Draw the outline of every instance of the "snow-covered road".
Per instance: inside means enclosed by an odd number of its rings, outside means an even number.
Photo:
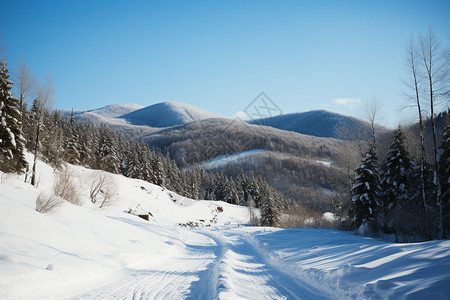
[[[312,287],[285,271],[278,265],[269,263],[265,258],[267,254],[257,243],[247,228],[223,228],[206,228],[194,230],[195,234],[184,240],[184,246],[183,255],[153,264],[128,270],[108,279],[108,282],[69,299],[218,299],[332,299],[331,295]]]

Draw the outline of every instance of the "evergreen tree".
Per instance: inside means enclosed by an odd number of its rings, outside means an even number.
[[[100,131],[99,148],[97,154],[97,167],[102,170],[113,173],[117,174],[119,171],[120,160],[116,146],[116,142],[115,141],[113,132],[109,130],[106,126],[102,125]]]
[[[260,187],[260,199],[261,221],[261,226],[277,226],[279,222],[279,215],[280,211],[279,202],[276,195],[273,190],[269,187],[267,183],[265,183]]]
[[[79,138],[79,136],[77,133],[77,127],[74,125],[73,120],[73,110],[72,112],[72,116],[68,133],[67,141],[65,149],[64,158],[65,161],[71,164],[80,164],[80,156],[79,149],[80,147],[78,142]]]
[[[378,213],[381,187],[378,172],[378,168],[374,142],[372,142],[368,151],[362,161],[361,165],[357,168],[353,186],[351,190],[352,195],[353,228],[361,234],[367,234],[378,235],[379,230],[378,219]]]
[[[57,167],[60,166],[63,160],[64,152],[64,130],[65,130],[60,113],[55,110],[50,118],[50,114],[44,114],[44,132],[42,140],[43,147],[42,152],[43,154],[52,165]]]
[[[152,163],[154,177],[154,181],[153,183],[162,187],[164,187],[165,183],[165,177],[162,160],[162,156],[160,154],[156,154],[153,160],[153,165]]]
[[[404,230],[407,224],[419,216],[414,215],[414,210],[422,206],[418,201],[417,189],[413,190],[412,188],[415,183],[415,166],[413,162],[410,158],[409,154],[405,147],[404,135],[400,127],[394,131],[392,144],[387,155],[386,162],[383,167],[382,182],[383,197],[382,198],[382,207],[383,229],[385,233],[396,233],[396,237],[399,230]]]
[[[142,154],[139,147],[140,146],[136,143],[130,145],[128,149],[125,152],[123,156],[121,168],[122,170],[122,174],[127,177],[139,179],[144,179],[142,167],[143,167],[143,163],[141,162],[143,158],[143,152]]]
[[[80,126],[79,145],[78,143],[79,149],[80,159],[79,159],[81,164],[87,166],[93,166],[92,160],[94,155],[93,147],[94,139],[94,135],[92,132],[91,126],[90,125],[80,124]]]
[[[20,110],[20,103],[18,99],[12,96],[11,90],[13,83],[9,79],[10,76],[5,61],[1,61],[0,64],[0,153],[0,159],[2,171],[7,171],[22,172],[27,166],[23,152],[26,141],[22,132],[22,114]]]
[[[448,110],[447,115],[446,125],[444,130],[443,135],[442,141],[440,145],[439,162],[440,166],[441,188],[441,192],[442,206],[437,208],[442,209],[444,232],[444,236],[448,237],[450,234],[450,110]]]

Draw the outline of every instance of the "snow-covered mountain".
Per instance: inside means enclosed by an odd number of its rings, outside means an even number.
[[[138,125],[144,125],[152,127],[167,127],[185,124],[196,121],[212,118],[223,118],[223,117],[205,110],[185,103],[177,102],[161,102],[123,115],[118,118],[124,119],[131,124]]]
[[[90,188],[99,171],[69,165],[70,174],[80,198],[80,207],[66,202],[46,214],[35,211],[36,200],[42,192],[51,193],[57,171],[38,160],[38,188],[25,183],[22,175],[0,173],[0,299],[9,299],[266,299],[447,299],[450,292],[450,240],[396,244],[341,231],[313,229],[281,229],[245,226],[249,219],[248,209],[219,201],[196,201],[143,181],[110,174],[111,203],[103,209],[89,200]],[[128,211],[148,216],[149,221],[144,220]],[[27,153],[27,160],[33,157]]]
[[[132,103],[129,103],[125,104],[113,104],[102,107],[101,108],[88,111],[89,112],[94,113],[103,117],[108,117],[112,118],[116,117],[135,111],[143,108],[143,106],[136,104]]]
[[[369,124],[365,121],[349,116],[325,110],[315,110],[309,112],[285,114],[271,117],[254,120],[250,121],[251,124],[255,124],[268,126],[283,130],[291,131],[308,135],[320,137],[325,137],[339,139],[365,139],[371,136],[371,129]],[[381,131],[383,128],[378,126]]]
[[[79,116],[85,114],[94,114],[102,117],[109,118],[114,118],[131,112],[143,108],[143,106],[137,104],[129,103],[123,104],[111,104],[97,109],[89,110],[75,110],[74,113],[75,116]],[[70,116],[72,110],[66,109],[61,111],[64,116]]]

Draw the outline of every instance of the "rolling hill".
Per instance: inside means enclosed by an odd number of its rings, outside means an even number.
[[[180,125],[211,118],[221,118],[221,116],[214,114],[202,109],[185,103],[175,102],[161,102],[123,115],[118,118],[128,121],[128,123],[136,125],[144,125],[157,128],[174,126],[176,125]]]
[[[339,139],[365,139],[371,137],[371,128],[368,122],[352,117],[337,113],[325,110],[314,110],[309,112],[285,114],[266,118],[253,120],[248,123],[268,126],[283,130],[290,131],[320,137],[325,137]],[[385,131],[384,127],[378,126],[378,130]]]

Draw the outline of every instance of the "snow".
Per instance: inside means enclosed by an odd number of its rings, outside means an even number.
[[[96,171],[73,166],[74,181],[79,188],[82,206],[65,203],[53,212],[42,215],[34,210],[36,197],[43,191],[50,191],[54,181],[54,169],[38,160],[38,188],[23,182],[23,176],[0,174],[0,299],[7,299],[272,299],[401,299],[405,297],[415,299],[446,299],[450,293],[450,241],[434,241],[422,243],[396,244],[333,230],[303,229],[280,229],[246,226],[249,216],[247,208],[214,201],[195,201],[146,182],[112,174],[116,189],[112,204],[105,209],[100,209],[91,203],[88,197],[90,180]],[[131,210],[141,213],[152,213],[148,222],[126,212]],[[199,225],[196,229],[178,225],[190,221]]]
[[[215,114],[194,106],[184,103],[169,101],[171,102],[164,102],[155,104],[123,115],[119,117],[134,125],[144,125],[152,127],[167,127],[185,124],[196,121],[212,118],[223,118],[222,116]]]
[[[336,220],[337,218],[333,213],[329,212],[325,212],[323,215],[323,218],[326,220],[331,222]]]
[[[213,169],[222,167],[231,163],[237,163],[244,162],[245,159],[260,153],[265,152],[265,150],[261,149],[253,149],[255,150],[251,150],[231,155],[227,155],[221,156],[215,158],[199,164],[197,166],[207,169]]]
[[[99,116],[107,118],[114,118],[143,108],[143,106],[137,104],[129,103],[124,104],[113,104],[102,107],[97,109],[89,110],[78,110],[74,111],[74,115],[78,115],[86,113],[93,113]],[[66,116],[70,116],[72,111],[73,110],[62,110],[61,112]]]
[[[331,167],[331,164],[334,162],[321,160],[316,160],[316,162],[328,167]]]

